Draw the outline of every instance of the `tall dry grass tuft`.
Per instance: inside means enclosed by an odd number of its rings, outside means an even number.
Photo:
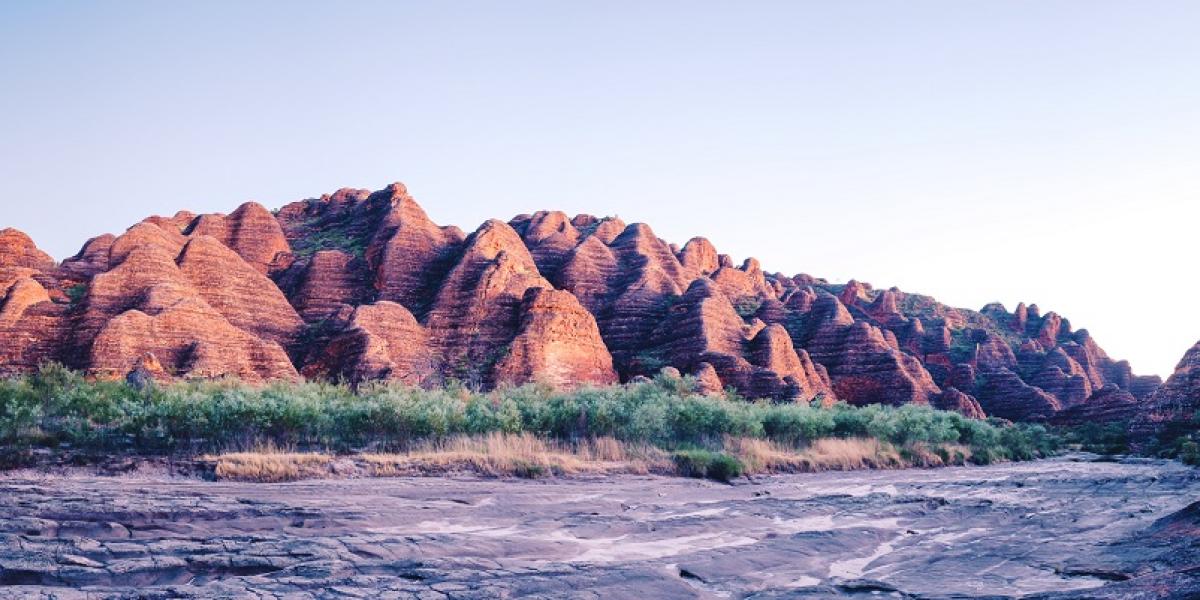
[[[849,470],[869,468],[896,468],[908,466],[908,462],[892,445],[866,438],[826,438],[817,440],[805,447],[797,449],[766,440],[753,438],[730,438],[725,439],[725,451],[741,460],[749,473],[790,472],[812,472],[834,470]]]
[[[324,477],[329,475],[333,457],[323,454],[295,452],[276,448],[272,443],[250,451],[227,453],[216,456],[206,456],[201,459],[215,462],[214,475],[219,479],[260,482],[270,483]]]
[[[591,440],[584,440],[576,446],[576,453],[586,456],[589,460],[609,462],[623,462],[629,458],[624,444],[615,438],[605,436]]]
[[[528,433],[516,434],[491,433],[483,436],[458,436],[444,440],[422,444],[413,450],[402,454],[363,454],[362,459],[367,463],[373,475],[422,474],[465,470],[491,476],[536,477],[540,476],[606,472],[605,465],[591,459],[591,455],[562,444],[547,441]]]
[[[725,451],[740,460],[746,469],[747,474],[754,474],[772,472],[807,472],[817,470],[813,462],[793,449],[767,440],[752,438],[739,438],[727,437],[724,443]]]
[[[804,449],[804,454],[821,466],[823,470],[851,470],[867,468],[897,468],[906,466],[903,458],[893,446],[874,439],[864,438],[828,438],[814,441],[811,445]]]
[[[527,433],[515,434],[493,433],[479,436],[456,436],[442,440],[423,442],[406,453],[365,453],[336,459],[329,455],[294,452],[269,445],[250,451],[228,453],[210,457],[216,478],[260,482],[275,482],[344,475],[377,477],[431,475],[455,472],[466,472],[495,477],[536,477],[558,475],[629,473],[675,475],[685,474],[676,456],[682,452],[718,454],[707,450],[691,450],[672,453],[650,444],[629,444],[608,436],[571,443],[549,440]],[[970,457],[970,447],[954,444],[929,445],[912,444],[899,451],[893,445],[868,438],[824,438],[799,448],[763,439],[727,436],[723,442],[723,453],[736,459],[745,474],[812,472],[872,468],[926,467],[965,463]]]

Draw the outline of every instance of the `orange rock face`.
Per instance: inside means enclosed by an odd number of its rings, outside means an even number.
[[[191,238],[177,259],[178,268],[203,300],[233,325],[260,338],[287,345],[294,341],[304,324],[283,293],[266,276],[238,257],[236,253],[213,238],[204,235]]]
[[[210,378],[232,376],[251,381],[298,378],[298,374],[281,346],[274,342],[261,339],[230,324],[220,313],[196,296],[195,291],[164,282],[148,289],[136,308],[126,310],[106,323],[92,342],[89,372],[101,377],[124,377],[136,368],[142,357],[148,354],[156,356],[169,375],[189,378]]]
[[[604,385],[617,383],[618,377],[593,316],[581,306],[576,298],[568,292],[536,287],[527,289],[521,308],[521,324],[504,357],[496,365],[495,380],[499,383],[518,385],[530,382],[544,383],[560,389],[575,387],[583,383]]]
[[[397,381],[412,385],[431,383],[438,373],[437,366],[429,347],[426,331],[409,311],[398,304],[386,300],[374,304],[358,306],[346,326],[329,342],[320,358],[306,366],[305,375],[335,379],[343,379],[355,383],[373,380]]]
[[[513,229],[504,222],[493,220],[484,224],[467,240],[465,248],[456,265],[445,278],[425,321],[432,345],[437,349],[449,374],[472,384],[489,386],[495,384],[492,371],[496,363],[507,351],[506,344],[516,336],[520,320],[520,308],[526,291],[532,288],[551,288],[550,284],[540,275],[530,255]]]
[[[226,215],[179,212],[171,217],[150,217],[118,236],[102,235],[89,240],[77,255],[57,264],[20,231],[0,230],[0,374],[24,373],[51,359],[98,376],[146,379],[235,376],[257,381],[303,376],[363,383],[374,379],[435,386],[453,378],[481,388],[538,381],[562,388],[686,372],[704,394],[732,387],[744,396],[782,401],[843,400],[857,404],[932,404],[977,418],[988,415],[1031,420],[1051,419],[1066,409],[1085,417],[1125,414],[1131,401],[1142,407],[1152,395],[1164,415],[1191,396],[1186,367],[1158,391],[1159,379],[1135,376],[1127,362],[1112,360],[1089,335],[1058,315],[1021,304],[1012,314],[996,303],[977,312],[949,307],[927,297],[853,281],[840,286],[806,274],[769,273],[752,257],[738,264],[702,237],[678,246],[662,240],[645,224],[544,210],[484,224],[468,237],[456,227],[436,225],[400,183],[375,192],[353,188],[289,204],[274,212],[251,202]]]
[[[54,264],[53,258],[38,249],[31,239],[22,232],[12,229],[1,229],[0,234],[0,268],[10,268],[15,267],[32,269],[41,271],[53,268]]]
[[[371,196],[368,200],[386,204],[386,212],[367,254],[376,274],[375,286],[381,299],[397,302],[418,313],[425,313],[441,279],[452,265],[454,257],[463,240],[461,232],[454,228],[441,228],[432,223],[401,184],[394,184],[382,192]]]
[[[279,256],[290,252],[290,247],[278,222],[266,208],[256,203],[245,203],[227,217],[223,215],[205,215],[195,220],[186,233],[191,237],[208,236],[216,239],[243,258],[245,262],[262,274],[266,274]]]

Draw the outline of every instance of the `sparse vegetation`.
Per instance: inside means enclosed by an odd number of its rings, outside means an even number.
[[[1111,423],[1088,423],[1063,430],[1062,440],[1065,444],[1076,445],[1081,450],[1106,455],[1121,454],[1130,452],[1129,425],[1123,422]]]
[[[87,294],[88,288],[87,284],[80,283],[72,286],[66,289],[65,293],[71,305],[76,305],[83,301]]]
[[[760,309],[763,302],[762,298],[755,296],[741,296],[734,301],[734,308],[738,315],[745,319],[753,318]]]
[[[339,250],[357,258],[364,257],[367,246],[367,240],[346,230],[345,224],[340,222],[324,223],[318,219],[307,224],[311,232],[297,240],[293,244],[293,251],[297,257],[310,257],[320,250]]]
[[[1145,456],[1177,459],[1189,465],[1200,466],[1200,413],[1189,420],[1183,420],[1162,424],[1161,428],[1152,434],[1135,437],[1131,434],[1130,422],[1086,423],[1060,429],[1057,433],[1064,447],[1105,455],[1135,454]]]
[[[12,458],[37,448],[66,453],[188,455],[227,452],[229,473],[260,469],[267,480],[296,476],[276,463],[296,461],[282,456],[316,450],[340,455],[405,455],[408,464],[435,465],[438,459],[485,473],[525,471],[527,475],[574,472],[568,460],[532,458],[571,454],[582,461],[630,462],[633,455],[643,466],[685,461],[700,473],[701,452],[716,453],[704,464],[703,475],[723,479],[744,472],[810,470],[1024,460],[1053,453],[1058,439],[1039,426],[971,420],[960,415],[919,406],[822,407],[803,403],[777,404],[694,394],[690,378],[660,377],[645,383],[561,392],[535,385],[479,393],[455,384],[433,390],[382,384],[351,387],[325,383],[278,383],[256,386],[230,381],[199,381],[137,389],[123,382],[93,381],[53,364],[33,375],[0,380],[0,450]],[[265,445],[289,449],[259,466],[245,453]],[[500,455],[518,460],[498,463],[467,458]],[[515,441],[526,445],[521,451],[503,450]],[[323,463],[308,462],[306,468],[321,469]]]
[[[267,448],[251,452],[240,452],[224,454],[214,459],[214,474],[217,478],[234,480],[266,482],[279,482],[327,476],[332,457],[324,454],[281,451],[273,448]]]
[[[1162,457],[1176,458],[1189,465],[1200,466],[1200,413],[1196,413],[1190,419],[1182,419],[1165,425],[1147,445],[1142,449],[1144,453]]]

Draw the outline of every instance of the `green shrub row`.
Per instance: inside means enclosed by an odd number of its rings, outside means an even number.
[[[817,407],[801,403],[750,402],[733,396],[717,397],[694,394],[692,379],[663,377],[644,383],[560,392],[536,384],[481,393],[455,385],[432,390],[383,384],[354,388],[319,382],[285,383],[253,386],[231,381],[190,382],[138,389],[123,382],[89,381],[63,367],[47,366],[37,374],[0,380],[0,446],[124,450],[148,453],[196,452],[248,447],[266,442],[286,447],[317,447],[339,451],[368,448],[403,449],[414,441],[492,432],[529,433],[565,440],[610,436],[624,441],[649,443],[667,449],[713,446],[725,436],[764,438],[797,447],[822,438],[870,437],[898,445],[955,443],[970,446],[975,461],[1026,460],[1054,452],[1057,439],[1040,426],[968,419],[959,414],[918,406]]]

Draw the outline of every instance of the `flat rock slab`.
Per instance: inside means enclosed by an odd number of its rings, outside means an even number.
[[[1048,594],[1064,597],[1135,597],[1150,585],[1174,598],[1200,592],[1193,561],[1199,553],[1145,533],[1179,528],[1155,523],[1178,513],[1200,496],[1200,472],[1168,461],[1100,462],[1077,456],[1000,466],[770,476],[730,485],[676,478],[625,476],[590,479],[503,480],[462,477],[326,480],[279,484],[230,483],[152,476],[105,477],[16,473],[0,476],[0,599],[33,598],[626,598],[1019,597]]]

